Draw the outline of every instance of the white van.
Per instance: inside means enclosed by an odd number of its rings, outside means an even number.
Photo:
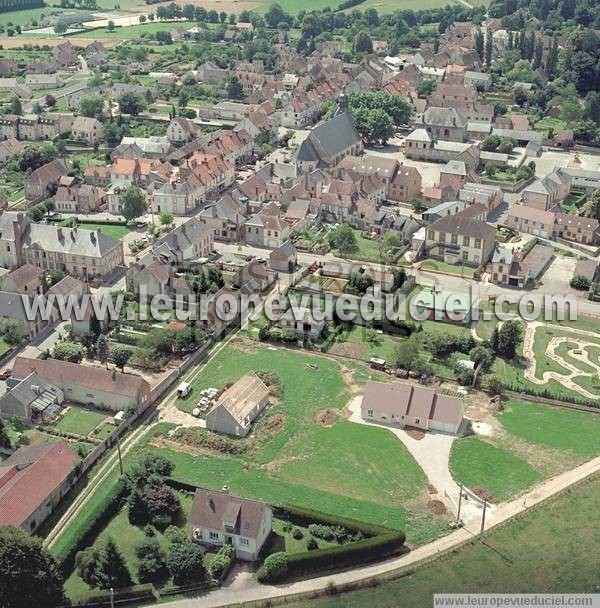
[[[192,390],[192,385],[186,382],[182,382],[177,389],[178,397],[180,398],[184,398],[189,395]]]

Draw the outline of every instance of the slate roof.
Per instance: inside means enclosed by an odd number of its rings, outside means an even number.
[[[441,231],[441,232],[465,236],[487,240],[494,240],[495,236],[495,228],[488,224],[475,219],[462,217],[459,215],[449,215],[441,218],[432,223],[429,227],[430,230]]]

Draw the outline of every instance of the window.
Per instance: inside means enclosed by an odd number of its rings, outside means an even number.
[[[367,415],[369,418],[373,418],[374,414],[373,410],[369,410],[367,411]]]
[[[209,533],[209,537],[211,540],[215,540],[219,539],[219,534],[218,532],[210,531]]]
[[[464,236],[463,239],[463,245],[467,247],[470,245],[470,238],[468,236]]]
[[[457,245],[458,243],[458,238],[456,234],[452,234],[451,237],[451,241],[452,245]]]
[[[481,240],[480,238],[476,238],[475,241],[475,248],[480,249],[481,247]]]
[[[240,537],[239,539],[240,545],[247,546],[249,545],[249,539],[244,537]]]

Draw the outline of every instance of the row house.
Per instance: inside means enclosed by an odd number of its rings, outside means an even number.
[[[292,97],[289,103],[282,108],[281,115],[281,126],[288,128],[302,128],[313,123],[320,111],[321,107],[321,98],[313,92],[309,92],[305,94]]]
[[[199,259],[207,258],[213,250],[213,231],[196,217],[192,217],[160,238],[153,246],[153,251],[162,255],[167,252],[169,257],[177,268],[188,269],[192,264],[197,263]]]
[[[106,199],[106,192],[101,188],[87,184],[79,184],[71,186],[59,186],[54,199],[54,204],[55,210],[59,212],[82,213],[89,213],[99,211]]]
[[[55,159],[32,172],[27,178],[24,185],[26,199],[30,202],[35,202],[47,197],[54,195],[58,187],[61,178],[67,175],[68,171],[66,163],[61,159]]]
[[[281,215],[280,207],[274,203],[270,203],[259,212],[248,219],[245,224],[245,234],[246,244],[252,246],[265,247],[273,249],[279,247],[288,239],[290,228]]]
[[[151,209],[153,213],[159,214],[166,211],[178,216],[185,215],[190,215],[204,201],[206,192],[205,186],[193,172],[189,171],[177,172],[169,181],[154,188],[151,201]]]
[[[197,217],[203,223],[213,230],[214,239],[218,241],[231,242],[242,242],[244,238],[246,217],[243,214],[243,209],[241,204],[230,195],[226,195],[219,200],[204,207]]]
[[[527,206],[542,210],[547,211],[556,206],[566,198],[571,190],[571,177],[565,173],[555,169],[552,173],[541,179],[535,181],[525,188],[523,192],[523,204]]]
[[[469,170],[474,170],[480,165],[480,152],[479,147],[473,144],[451,141],[437,140],[429,133],[424,129],[420,128],[415,130],[406,137],[404,151],[406,158],[430,162],[447,162],[453,160],[463,161]]]
[[[254,151],[254,141],[248,132],[242,129],[238,131],[223,130],[218,132],[218,137],[213,138],[210,144],[205,148],[205,152],[223,157],[228,162],[233,165],[237,165],[246,161],[251,157]]]
[[[455,108],[429,107],[424,113],[415,119],[415,126],[422,127],[435,138],[438,138],[447,141],[465,142],[467,134],[467,121]]]
[[[235,180],[235,171],[234,166],[219,155],[209,154],[202,152],[198,152],[190,157],[183,166],[188,169],[198,178],[205,188],[207,197],[221,192],[226,188],[232,185]]]
[[[4,140],[9,139],[27,140],[31,141],[42,140],[52,140],[67,132],[71,129],[72,117],[63,115],[55,115],[43,114],[39,115],[31,114],[21,116],[9,115],[0,115],[0,139]]]

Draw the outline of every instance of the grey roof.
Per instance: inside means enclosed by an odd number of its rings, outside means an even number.
[[[320,160],[318,154],[309,138],[306,138],[300,145],[297,152],[296,158],[301,161],[308,162],[317,162]]]
[[[29,217],[20,212],[8,211],[4,211],[0,216],[0,238],[4,241],[9,240],[14,241],[15,239],[14,222],[18,222],[20,215],[22,218],[22,229],[25,229],[31,222]]]
[[[344,150],[361,142],[361,137],[357,131],[353,120],[349,112],[345,111],[337,114],[329,120],[322,123],[313,129],[303,144],[307,141],[312,145],[312,152],[316,154],[318,159],[322,160],[315,149],[314,144],[318,144],[330,158],[334,157]],[[303,147],[302,144],[298,152],[300,154]]]
[[[464,128],[467,124],[465,120],[455,108],[451,108],[429,107],[422,116],[422,124],[446,127],[451,127]]]
[[[441,218],[432,223],[428,229],[452,234],[461,235],[488,240],[494,240],[495,236],[495,228],[487,223],[471,218],[466,218],[459,215],[449,215]]]
[[[10,390],[10,394],[22,404],[31,407],[34,411],[42,412],[51,404],[56,401],[59,394],[59,389],[33,372],[22,380]]]
[[[25,235],[24,242],[29,247],[36,245],[46,251],[60,252],[74,255],[100,257],[104,257],[118,247],[122,247],[122,242],[108,236],[99,230],[90,230],[78,228],[61,228],[53,225],[39,224],[31,224]]]
[[[406,141],[427,142],[431,142],[432,140],[431,135],[423,128],[417,128],[410,133],[406,138]]]
[[[501,137],[510,137],[518,141],[526,141],[528,142],[533,141],[541,144],[543,141],[543,133],[536,131],[531,130],[523,131],[511,129],[506,129],[498,128],[494,127],[492,131],[494,135],[497,135]]]
[[[467,169],[464,161],[450,160],[443,168],[442,166],[441,172],[456,175],[463,176],[467,176]]]

